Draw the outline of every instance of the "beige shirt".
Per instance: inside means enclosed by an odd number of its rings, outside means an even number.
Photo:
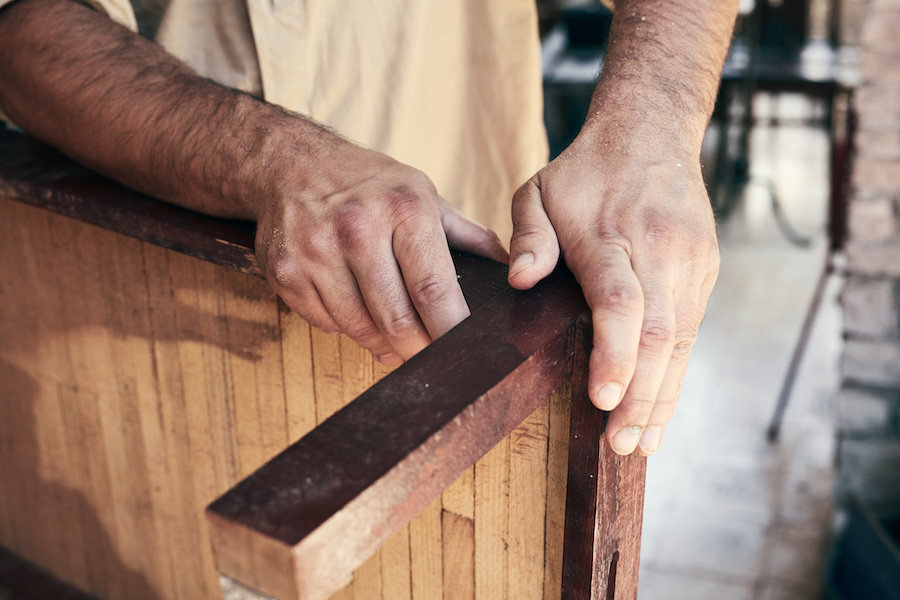
[[[202,74],[227,85],[239,88],[329,125],[347,137],[425,171],[435,183],[440,193],[467,215],[497,230],[505,241],[511,231],[509,205],[513,191],[546,162],[548,154],[543,126],[539,44],[535,0],[82,0],[108,16],[154,40]]]

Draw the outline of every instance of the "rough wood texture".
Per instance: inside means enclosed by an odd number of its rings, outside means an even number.
[[[572,371],[573,321],[586,308],[574,282],[562,271],[531,294],[509,290],[502,266],[469,257],[454,257],[473,317],[390,376],[383,386],[369,387],[389,373],[348,339],[319,333],[287,310],[258,275],[252,256],[252,232],[246,226],[199,216],[123,190],[24,137],[0,134],[0,500],[0,543],[88,593],[107,599],[209,599],[222,597],[203,508],[293,443],[302,440],[216,506],[228,509],[213,519],[221,567],[244,584],[269,575],[279,597],[297,594],[295,574],[317,563],[297,564],[291,544],[319,559],[334,557],[303,584],[334,586],[352,577],[332,598],[366,600],[561,598],[571,393],[565,382]],[[255,517],[245,507],[267,509]]]
[[[646,459],[635,454],[625,457],[618,456],[609,447],[604,438],[606,414],[593,408],[588,399],[587,371],[591,336],[590,318],[581,317],[574,332],[577,341],[575,347],[567,499],[563,560],[564,564],[562,598],[580,598],[594,600],[636,600],[637,590],[641,525]]]

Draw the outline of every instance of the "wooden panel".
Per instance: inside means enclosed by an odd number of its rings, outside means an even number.
[[[354,575],[334,599],[560,598],[571,391],[567,386],[548,403],[544,401],[574,370],[569,356],[584,339],[571,337],[573,319],[586,308],[572,277],[560,271],[530,294],[509,290],[503,267],[471,257],[454,256],[473,317],[398,370],[387,385],[362,393],[389,372],[348,339],[319,333],[287,310],[258,275],[252,255],[252,227],[210,219],[136,195],[87,172],[25,137],[0,140],[0,198],[0,229],[0,482],[0,542],[72,583],[103,598],[220,598],[203,506],[253,472],[251,491],[229,506],[266,505],[263,520],[226,511],[212,517],[221,564],[247,583],[265,579],[278,595],[289,599],[299,592],[292,571],[298,556],[310,575],[303,583],[328,589]],[[98,228],[18,203],[23,201],[106,227]],[[641,467],[615,463],[610,471],[632,477]],[[295,441],[295,447],[257,473],[261,464]],[[608,532],[620,536],[637,506]],[[589,478],[594,460],[570,463]],[[355,531],[351,545],[333,544]]]
[[[202,511],[210,501],[287,445],[291,436],[288,415],[316,409],[285,400],[280,329],[284,311],[265,281],[5,199],[0,203],[0,256],[4,262],[0,278],[0,358],[3,404],[0,408],[0,520],[0,542],[85,590],[104,598],[218,598],[220,591]],[[305,325],[293,321],[291,341],[302,335]],[[312,355],[307,351],[305,368],[311,371]],[[295,367],[304,358],[292,357]]]
[[[204,505],[293,439],[303,435],[385,372],[348,342],[313,331],[283,307],[260,279],[225,271],[207,263],[9,201],[2,201],[3,260],[12,268],[3,270],[3,387],[12,400],[4,406],[3,443],[27,458],[3,461],[3,482],[21,484],[22,494],[13,496],[14,484],[0,490],[3,543],[88,591],[104,597],[213,598],[219,594],[205,523],[195,517]],[[474,469],[470,468],[431,516],[429,529],[416,522],[412,529],[432,532],[419,538],[404,531],[378,559],[384,598],[412,597],[413,582],[424,596],[442,593],[443,505],[474,518]],[[462,277],[473,307],[488,301],[503,273],[478,273],[487,263],[475,260]],[[429,566],[410,578],[413,549]],[[304,374],[316,370],[321,374],[314,388]],[[37,509],[43,517],[31,521],[20,516]],[[421,543],[442,552],[422,554]],[[268,376],[276,384],[260,388]]]

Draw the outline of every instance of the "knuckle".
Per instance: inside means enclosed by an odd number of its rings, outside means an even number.
[[[692,350],[696,337],[693,338],[676,340],[673,347],[672,354],[672,358],[678,361],[687,360]]]
[[[669,219],[663,219],[656,216],[648,218],[644,225],[643,234],[645,243],[649,249],[665,252],[670,252],[673,247],[677,247],[681,242],[675,223]]]
[[[514,229],[511,238],[511,244],[520,243],[524,241],[540,238],[546,234],[546,229],[540,225],[519,221],[514,223]]]
[[[699,326],[699,323],[690,323],[688,328],[679,329],[675,334],[674,339],[674,344],[672,352],[672,358],[678,361],[687,360],[697,339]]]
[[[656,350],[673,346],[675,337],[674,332],[668,325],[657,321],[649,321],[644,324],[641,331],[641,345],[646,348]]]
[[[718,245],[719,244],[713,243],[708,252],[705,261],[710,271],[711,272],[718,273],[721,265],[721,257]]]
[[[622,283],[609,286],[603,290],[599,299],[599,305],[601,309],[614,314],[622,316],[630,316],[638,312],[643,310],[643,298],[642,294],[636,287]]]
[[[356,250],[367,247],[372,240],[375,228],[371,215],[361,202],[353,200],[346,203],[341,208],[336,218],[336,227],[337,237],[341,246]]]
[[[428,186],[398,185],[393,186],[387,191],[386,200],[389,206],[392,219],[396,224],[416,226],[426,214],[430,211],[434,204],[433,199],[436,195],[436,191],[428,179]]]
[[[711,249],[705,258],[705,266],[707,274],[704,281],[704,285],[709,288],[714,284],[720,271],[721,263],[721,258],[718,245],[714,243]]]
[[[415,305],[425,307],[440,304],[450,299],[453,290],[449,282],[435,274],[431,274],[420,280],[415,283],[410,290],[411,296]]]
[[[384,322],[384,329],[387,337],[393,339],[402,339],[414,335],[419,327],[419,320],[417,315],[413,311],[409,310],[392,316]]]
[[[331,321],[329,320],[317,324],[310,321],[310,324],[315,327],[327,334],[331,334],[332,335],[342,333],[339,327]]]
[[[358,319],[348,324],[344,329],[344,332],[347,336],[363,345],[367,342],[374,340],[380,337],[380,332],[376,324],[370,319]]]
[[[283,257],[278,257],[268,261],[266,266],[268,278],[276,290],[281,290],[296,289],[302,280],[302,271],[296,261],[291,260]]]

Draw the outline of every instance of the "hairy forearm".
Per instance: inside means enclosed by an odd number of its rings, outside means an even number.
[[[738,0],[617,0],[604,69],[591,103],[588,122],[602,121],[601,127],[619,132],[622,138],[611,141],[626,150],[636,144],[656,139],[681,140],[688,151],[697,152],[714,105],[720,75],[738,8]],[[609,123],[609,115],[614,115],[614,123]]]
[[[338,139],[317,125],[245,94],[205,80],[154,43],[69,0],[21,0],[0,12],[0,105],[16,124],[86,165],[130,187],[189,208],[226,217],[257,219],[261,200],[275,194],[287,183],[305,190],[315,186],[309,179],[317,156],[329,153]]]

